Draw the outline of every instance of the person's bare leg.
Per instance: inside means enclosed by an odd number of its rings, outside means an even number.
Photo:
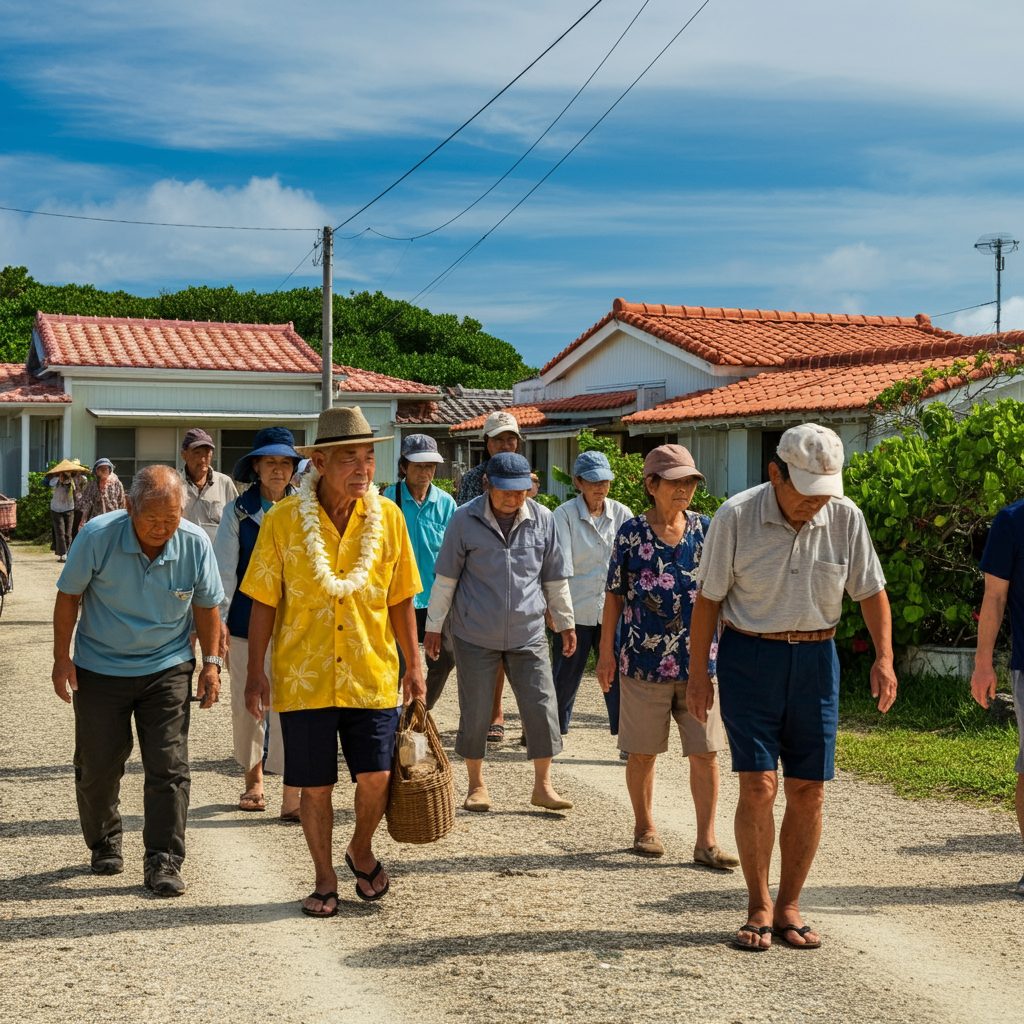
[[[503,691],[505,679],[504,666],[499,662],[496,675],[494,692],[491,715],[491,725],[504,724],[503,707]]]
[[[552,757],[534,759],[533,764],[535,776],[531,801],[535,805],[548,807],[550,809],[568,809],[572,807],[572,803],[561,797],[554,788],[550,776]]]
[[[799,898],[818,847],[822,828],[822,811],[824,799],[824,782],[799,779],[784,779],[787,804],[779,835],[781,858],[780,884],[774,910],[773,923],[777,926],[793,924],[799,927],[804,924],[799,911]],[[812,931],[802,937],[792,932],[787,933],[787,941],[794,945],[815,944],[820,943],[820,936]]]
[[[632,806],[635,820],[634,838],[657,833],[653,818],[653,798],[656,762],[656,755],[630,753],[625,770],[627,789]]]
[[[775,827],[773,810],[778,788],[777,772],[739,772],[740,793],[735,816],[735,833],[739,856],[748,892],[747,922],[760,927],[772,925],[773,908],[768,883],[768,876],[775,836]],[[737,942],[752,946],[770,946],[770,935],[758,936],[740,930],[737,934]]]
[[[372,840],[385,812],[389,791],[390,771],[376,771],[357,774],[354,801],[355,827],[347,852],[358,870],[371,874],[378,861],[372,851]],[[389,879],[386,871],[382,870],[374,880],[372,884],[362,879],[357,880],[357,886],[367,895],[380,892],[387,886]]]
[[[1022,838],[1024,840],[1024,774],[1018,774],[1017,781],[1015,798],[1017,819]]]
[[[281,816],[291,815],[300,811],[301,787],[283,785],[282,789]]]
[[[472,759],[466,758],[465,762],[467,770],[468,782],[467,804],[476,803],[480,809],[490,809],[490,796],[483,778],[483,759]]]
[[[245,772],[245,790],[242,799],[251,798],[254,800],[264,800],[264,792],[263,767],[261,761],[256,761],[258,762]]]
[[[717,754],[713,752],[692,755],[688,756],[690,789],[694,805],[697,825],[696,847],[706,849],[716,846],[715,820],[719,788],[719,772]]]
[[[332,786],[303,788],[301,799],[301,822],[304,834],[313,862],[315,878],[314,892],[325,893],[337,891],[337,875],[334,869],[332,850],[333,824]],[[311,897],[304,900],[303,906],[314,913],[331,909],[328,903]]]

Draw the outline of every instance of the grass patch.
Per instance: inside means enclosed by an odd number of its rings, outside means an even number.
[[[899,795],[910,797],[945,797],[1012,808],[1017,776],[1013,768],[1019,744],[1014,723],[997,724],[972,700],[968,681],[932,676],[901,676],[897,702],[886,716],[879,714],[868,687],[868,663],[861,660],[844,666],[840,705],[840,731],[837,747],[837,765],[867,778],[891,784]]]

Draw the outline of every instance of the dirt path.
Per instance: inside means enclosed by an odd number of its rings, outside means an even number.
[[[432,848],[399,847],[384,834],[377,850],[393,874],[392,894],[378,906],[358,902],[342,863],[342,912],[329,922],[302,918],[296,901],[312,887],[301,829],[235,810],[241,775],[229,758],[230,724],[226,705],[193,716],[193,788],[184,874],[190,889],[179,901],[149,898],[141,887],[141,773],[134,755],[124,786],[126,872],[112,878],[92,877],[78,827],[71,768],[72,712],[51,693],[49,616],[58,566],[50,557],[18,548],[15,585],[0,624],[0,1014],[23,1023],[106,1021],[317,1022],[570,1021],[588,1024],[650,1020],[908,1022],[1009,1021],[1019,1019],[1024,971],[1019,939],[1024,902],[1009,894],[1022,866],[1020,842],[1011,815],[944,802],[909,802],[844,775],[829,787],[825,838],[805,895],[804,912],[823,931],[826,947],[812,954],[778,948],[760,957],[730,950],[724,940],[742,920],[745,893],[740,876],[714,874],[692,865],[693,821],[682,758],[675,751],[659,760],[658,819],[669,853],[661,862],[640,861],[628,852],[632,820],[622,776],[594,680],[585,680],[567,750],[555,765],[555,782],[578,806],[565,817],[529,809],[529,769],[515,743],[517,722],[510,718],[510,741],[488,764],[497,814],[459,815],[454,833]],[[338,858],[351,822],[351,789],[343,784],[336,795]],[[719,837],[730,848],[734,779],[724,772]],[[437,715],[449,744],[455,724],[453,683]],[[268,781],[269,809],[277,811],[280,783]]]

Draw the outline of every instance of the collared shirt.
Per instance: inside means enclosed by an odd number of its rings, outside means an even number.
[[[1008,601],[1012,639],[1010,668],[1016,670],[1024,670],[1024,499],[1005,507],[998,512],[993,520],[980,564],[982,572],[1009,582]]]
[[[451,627],[454,634],[472,644],[492,650],[515,650],[528,646],[544,635],[544,613],[557,589],[564,588],[568,572],[567,560],[555,534],[553,514],[530,498],[523,504],[506,541],[491,511],[489,498],[484,494],[457,510],[449,525],[435,567],[439,584],[443,577],[456,581],[453,596],[438,592],[435,597],[451,600]],[[571,609],[559,607],[555,625],[559,631],[573,627]],[[428,615],[428,629],[444,618],[444,610],[432,600]]]
[[[75,636],[74,664],[97,673],[114,676],[134,676],[154,673],[191,660],[192,605],[209,609],[220,604],[223,594],[212,546],[203,530],[184,520],[151,562],[141,548],[127,511],[115,511],[91,519],[79,532],[56,585],[64,594],[81,595],[81,615]]]
[[[456,502],[458,506],[464,505],[483,494],[483,478],[485,474],[486,459],[485,461],[470,469],[462,476],[456,496]]]
[[[410,536],[423,588],[414,599],[414,608],[427,608],[435,576],[435,563],[448,525],[456,510],[456,503],[450,494],[431,484],[422,503],[416,502],[403,480],[401,487],[401,507]],[[383,493],[386,498],[396,502],[398,484],[388,487]]]
[[[186,486],[186,499],[183,511],[183,518],[203,528],[213,542],[225,507],[239,495],[237,489],[231,478],[212,469],[208,470],[206,483],[201,489],[190,479],[186,470],[182,469],[181,474]]]
[[[605,589],[612,547],[619,528],[634,515],[628,507],[610,498],[605,498],[603,510],[598,516],[591,516],[583,495],[578,495],[553,511],[557,535],[568,560],[570,576],[569,585],[576,625],[598,626],[602,619]]]
[[[76,494],[80,493],[82,485],[80,482],[76,488],[75,483],[62,483],[58,477],[49,477],[48,484],[53,490],[50,505],[51,511],[58,513],[66,513],[74,510],[76,506]]]
[[[689,670],[690,626],[696,591],[696,569],[700,565],[709,518],[687,510],[685,532],[677,546],[669,546],[658,537],[643,514],[628,520],[616,535],[607,574],[607,590],[623,599],[618,670],[623,675],[651,682],[664,682],[687,678]],[[714,675],[717,647],[713,643],[708,671]]]
[[[840,619],[844,590],[856,603],[883,591],[886,582],[862,513],[849,498],[833,498],[797,532],[783,517],[771,483],[765,483],[732,496],[717,510],[708,533],[697,577],[703,593],[709,600],[722,602],[722,618],[741,629],[756,632],[814,631],[833,628]]]
[[[83,515],[83,524],[101,514],[125,508],[126,498],[123,486],[116,474],[112,473],[107,478],[106,486],[102,490],[96,480],[90,481],[83,489],[80,500],[76,502]]]
[[[264,516],[253,554],[240,589],[256,601],[276,608],[272,651],[273,709],[277,712],[332,707],[383,709],[399,706],[398,657],[388,609],[416,595],[422,587],[404,517],[393,502],[380,500],[383,537],[366,586],[345,599],[332,597],[317,580],[306,547],[299,495],[281,500]],[[319,524],[329,564],[342,578],[358,562],[367,512],[363,500],[358,499],[342,538],[327,513],[319,506]]]

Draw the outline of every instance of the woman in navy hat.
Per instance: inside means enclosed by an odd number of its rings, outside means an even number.
[[[291,431],[282,427],[268,427],[257,432],[251,451],[236,463],[232,475],[235,480],[250,485],[225,508],[213,543],[226,599],[220,609],[226,635],[225,646],[230,645],[229,665],[238,673],[238,679],[231,678],[231,698],[234,756],[245,772],[245,787],[237,806],[244,811],[264,811],[266,807],[263,780],[263,763],[267,721],[254,719],[246,710],[244,693],[248,658],[248,627],[252,601],[238,588],[249,563],[264,514],[277,502],[293,492],[291,481],[300,460]],[[266,759],[269,770],[282,775],[284,770],[279,720],[275,713],[269,713],[272,719],[269,748]],[[298,821],[300,790],[284,786],[280,818],[287,821]]]

